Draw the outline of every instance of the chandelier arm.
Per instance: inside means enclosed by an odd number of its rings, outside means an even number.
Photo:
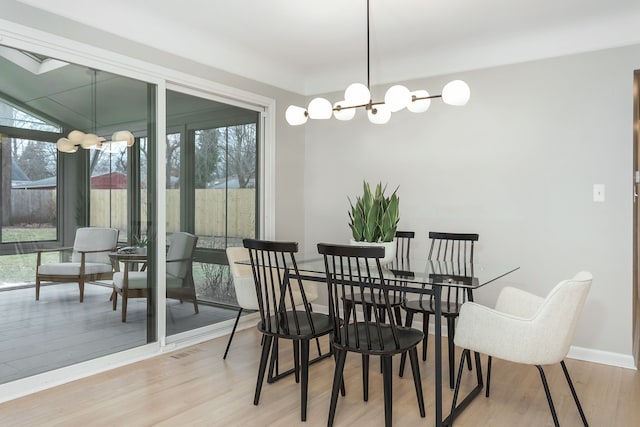
[[[386,102],[382,101],[376,102],[370,101],[370,102],[362,104],[346,106],[340,105],[333,107],[332,111],[338,111],[357,108],[364,107],[369,110],[371,107],[384,104]],[[434,95],[422,97],[418,97],[412,94],[412,102],[420,100],[431,99],[442,98],[442,95]]]
[[[412,102],[419,100],[432,99],[438,98],[442,98],[442,95],[434,95],[422,97],[418,97],[414,95],[412,95]]]

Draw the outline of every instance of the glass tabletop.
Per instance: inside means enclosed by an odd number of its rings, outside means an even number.
[[[513,266],[496,264],[466,263],[451,261],[436,261],[417,258],[394,261],[382,267],[383,277],[388,280],[400,281],[423,285],[434,285],[473,288],[479,288],[519,269],[519,266]],[[300,275],[321,276],[325,274],[324,259],[316,254],[315,256],[295,258]],[[364,267],[361,263],[360,268]]]

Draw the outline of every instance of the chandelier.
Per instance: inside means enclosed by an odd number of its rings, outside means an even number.
[[[91,96],[91,100],[93,133],[88,133],[78,130],[72,130],[67,137],[59,138],[56,144],[58,151],[66,153],[74,153],[78,151],[79,147],[86,149],[100,150],[111,153],[118,153],[122,148],[134,146],[135,140],[134,136],[129,130],[123,130],[117,131],[112,135],[111,140],[106,140],[106,138],[96,135],[97,119],[96,120],[97,102],[97,71],[92,69]]]
[[[367,0],[367,85],[360,83],[354,83],[347,87],[344,94],[344,100],[338,101],[332,105],[330,101],[322,97],[318,97],[311,100],[307,108],[291,105],[287,109],[285,115],[287,122],[293,126],[305,124],[308,119],[330,119],[332,115],[339,120],[351,120],[355,115],[358,108],[364,107],[371,122],[377,124],[386,124],[390,119],[391,113],[399,111],[405,108],[414,113],[424,112],[430,107],[431,99],[442,98],[443,102],[449,105],[462,106],[466,104],[470,97],[470,88],[463,80],[454,80],[445,85],[441,95],[431,95],[425,90],[411,91],[403,85],[395,85],[390,87],[385,94],[384,101],[374,102],[371,97],[370,70],[370,23],[369,0]]]
[[[78,151],[79,147],[86,149],[94,149],[112,153],[117,153],[122,148],[133,146],[135,141],[134,135],[129,131],[124,130],[115,132],[112,136],[111,140],[107,140],[103,137],[100,137],[93,133],[88,133],[78,130],[72,130],[67,137],[59,138],[56,144],[58,151],[66,153],[74,153]]]

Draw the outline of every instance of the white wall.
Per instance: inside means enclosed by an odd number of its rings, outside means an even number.
[[[387,183],[390,189],[399,186],[401,216],[400,228],[417,231],[417,253],[426,253],[427,231],[479,232],[478,260],[521,266],[517,272],[475,293],[477,301],[492,305],[501,287],[512,284],[544,296],[557,282],[585,269],[593,272],[594,282],[573,344],[597,352],[610,352],[632,365],[632,188],[633,148],[632,129],[633,71],[640,68],[640,45],[476,71],[406,83],[412,89],[424,88],[436,95],[446,82],[459,77],[471,86],[471,100],[466,107],[450,107],[435,99],[429,111],[418,115],[405,111],[394,114],[388,125],[372,125],[361,111],[353,122],[317,121],[306,124],[305,179],[305,250],[312,252],[317,241],[348,242],[348,196],[355,197],[361,190],[362,180]],[[592,186],[596,183],[606,184],[606,203],[592,202]],[[340,94],[327,95],[333,101],[340,99]]]

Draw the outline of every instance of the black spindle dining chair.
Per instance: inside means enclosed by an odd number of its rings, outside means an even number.
[[[479,235],[474,233],[429,232],[430,245],[428,260],[437,267],[435,273],[441,275],[466,276],[470,272],[466,271],[474,262],[474,245],[479,239]],[[471,289],[460,287],[449,286],[442,290],[441,312],[447,323],[449,369],[450,389],[454,389],[454,366],[455,348],[454,344],[455,328],[455,322],[461,306],[464,302],[473,299]],[[427,347],[427,340],[430,315],[435,314],[435,302],[432,295],[421,295],[419,300],[405,301],[402,306],[406,313],[405,326],[411,326],[415,314],[423,314],[423,331],[425,335],[422,350],[422,359],[426,361]],[[406,356],[403,355],[400,366],[400,377],[403,374]],[[468,365],[471,369],[471,361],[468,357]]]
[[[260,321],[257,326],[264,338],[253,405],[258,405],[267,365],[271,355],[271,365],[276,361],[278,355],[271,351],[279,339],[291,339],[293,343],[296,382],[301,381],[301,420],[306,421],[309,360],[309,340],[331,333],[332,325],[329,315],[313,312],[301,280],[290,278],[288,271],[292,271],[299,278],[295,255],[299,245],[295,242],[280,242],[251,239],[244,239],[243,244],[249,251],[260,316]]]
[[[329,310],[334,330],[331,336],[336,361],[329,412],[328,427],[332,426],[334,421],[338,395],[342,382],[346,357],[348,352],[360,353],[362,357],[364,390],[368,390],[368,356],[380,356],[382,360],[384,391],[385,426],[390,427],[392,423],[392,356],[405,352],[409,353],[420,414],[425,417],[424,402],[416,347],[423,338],[423,333],[419,330],[403,326],[397,322],[392,314],[391,287],[385,279],[379,261],[384,255],[384,247],[364,247],[323,244],[318,244],[318,251],[324,258],[328,289]],[[353,299],[357,294],[362,301],[380,294],[380,309],[386,313],[387,322],[382,319],[379,310],[373,310],[370,317],[348,307],[348,301]]]

